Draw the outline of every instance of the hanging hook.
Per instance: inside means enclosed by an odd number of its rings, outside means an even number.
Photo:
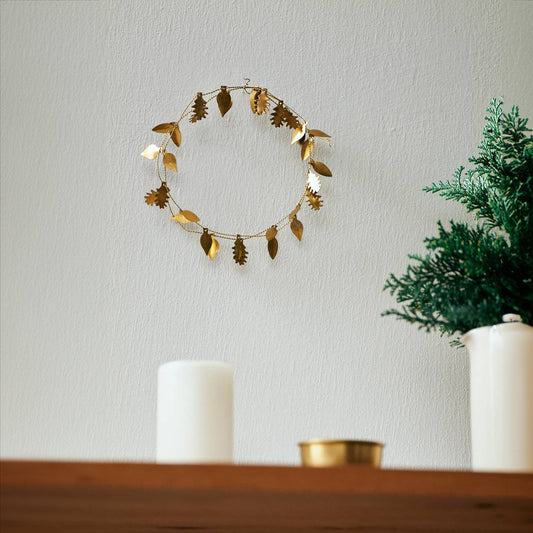
[[[243,87],[243,93],[244,91],[247,95],[248,94],[247,90],[249,85],[251,81],[250,78],[244,78],[245,84]]]

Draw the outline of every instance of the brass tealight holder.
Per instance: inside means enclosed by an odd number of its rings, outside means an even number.
[[[380,467],[383,444],[378,442],[353,440],[335,440],[314,439],[299,443],[302,463],[303,466],[318,467],[329,467],[363,465],[379,468]]]

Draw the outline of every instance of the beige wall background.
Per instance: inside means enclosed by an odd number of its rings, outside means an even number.
[[[469,466],[468,366],[465,351],[449,348],[447,340],[379,315],[394,302],[381,289],[389,272],[403,272],[409,252],[422,251],[422,238],[434,234],[437,220],[465,217],[459,208],[420,191],[425,184],[448,177],[476,151],[489,99],[504,94],[507,106],[518,103],[524,116],[533,116],[532,1],[226,1],[184,0],[179,2],[1,1],[1,455],[5,457],[154,460],[156,372],[159,363],[181,358],[226,360],[235,366],[236,461],[240,462],[297,463],[297,441],[313,437],[371,438],[386,442],[385,462],[387,466],[461,468]],[[332,148],[321,147],[316,155],[334,171],[333,180],[323,179],[324,208],[318,214],[303,208],[304,238],[299,244],[289,231],[280,232],[278,257],[272,263],[261,240],[250,242],[248,266],[235,266],[226,241],[213,264],[205,257],[196,238],[180,230],[165,212],[145,206],[142,196],[157,184],[153,164],[138,156],[145,146],[160,139],[150,131],[155,124],[176,119],[195,92],[240,84],[245,76],[283,98],[314,126],[332,134]],[[267,121],[250,115],[246,96],[235,94],[233,110],[222,120],[213,104],[206,122],[184,126],[179,175],[169,181],[175,195],[213,227],[231,232],[260,229],[290,210],[304,183],[301,164],[288,143],[288,131],[274,130]]]

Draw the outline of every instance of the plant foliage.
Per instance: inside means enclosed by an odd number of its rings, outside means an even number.
[[[527,118],[520,118],[518,107],[514,106],[509,114],[503,114],[501,99],[493,99],[489,106],[478,155],[468,160],[474,166],[467,170],[462,166],[457,169],[451,181],[435,183],[423,190],[462,203],[473,215],[477,223],[473,227],[463,222],[450,221],[448,230],[439,220],[437,235],[424,240],[427,253],[423,255],[409,255],[411,262],[402,276],[390,275],[384,287],[401,305],[401,309],[390,309],[382,313],[417,324],[427,331],[437,330],[447,335],[462,334],[473,328],[500,323],[505,313],[520,313],[523,322],[533,324],[533,137],[528,135]],[[456,339],[452,344],[460,344]]]

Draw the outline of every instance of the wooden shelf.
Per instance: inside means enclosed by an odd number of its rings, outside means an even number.
[[[363,467],[328,469],[266,466],[192,465],[164,465],[129,463],[94,463],[3,461],[0,465],[1,495],[1,532],[6,533],[45,532],[67,533],[146,533],[183,532],[248,533],[325,532],[502,531],[533,532],[533,474],[484,474],[467,472],[378,470]]]

